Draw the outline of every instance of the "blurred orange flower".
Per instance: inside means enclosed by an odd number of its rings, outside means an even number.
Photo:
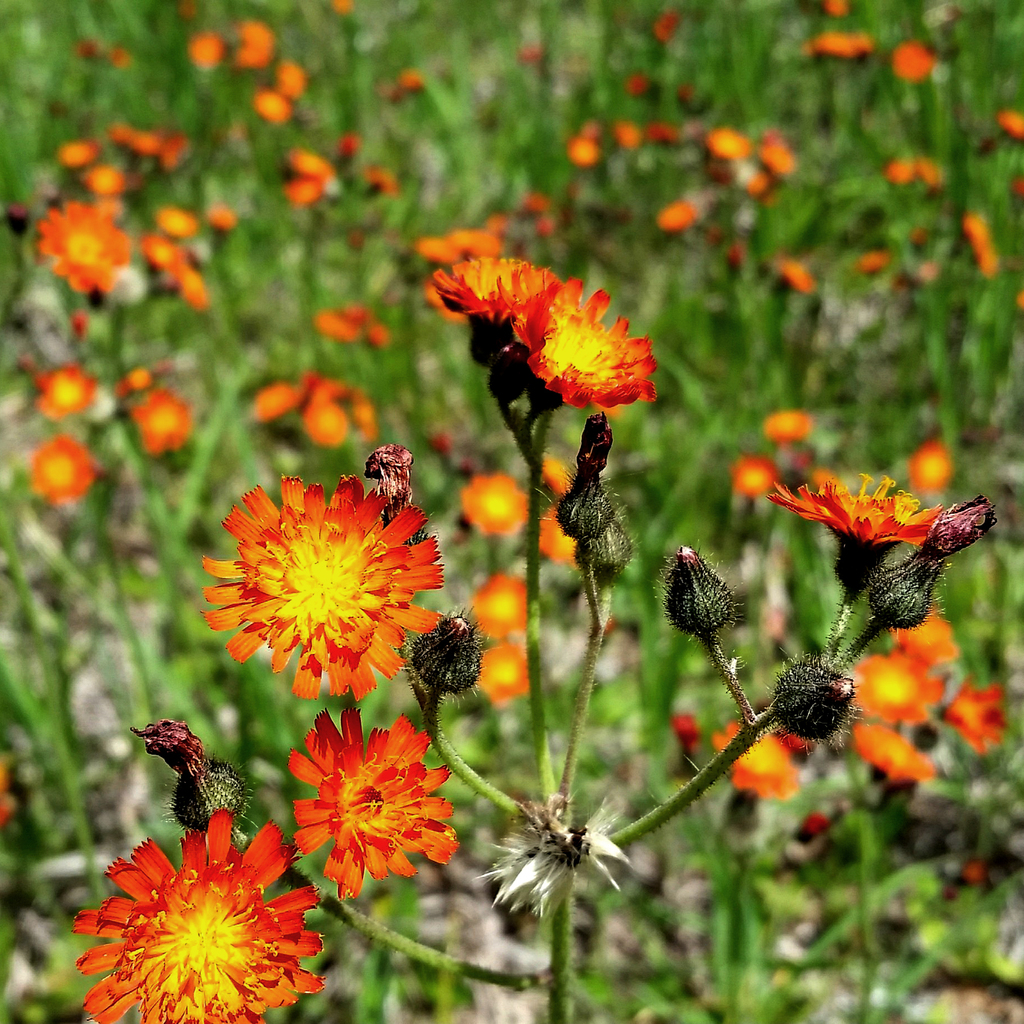
[[[943,491],[952,479],[954,468],[948,448],[938,439],[930,439],[922,444],[908,459],[908,472],[911,485],[914,491],[924,493],[935,493]]]
[[[599,141],[589,135],[579,134],[570,138],[567,144],[567,154],[570,161],[579,168],[591,168],[599,162],[601,157],[601,150]]]
[[[198,218],[187,210],[177,207],[162,207],[155,213],[155,221],[160,230],[174,238],[182,239],[191,237],[197,233],[199,226]]]
[[[612,132],[617,145],[625,149],[635,149],[639,147],[643,138],[640,128],[633,121],[623,120],[618,120],[613,123]]]
[[[153,385],[153,375],[147,368],[139,366],[132,369],[115,385],[114,392],[117,397],[123,398],[135,391],[145,390]]]
[[[565,534],[556,518],[556,509],[553,505],[542,517],[540,521],[540,528],[539,549],[541,554],[553,562],[563,564],[570,564],[575,560],[576,542]]]
[[[418,92],[423,90],[425,86],[425,81],[423,75],[418,69],[412,68],[406,68],[400,72],[397,78],[397,85],[406,92]]]
[[[226,54],[226,44],[224,40],[218,33],[211,31],[195,33],[190,39],[188,45],[188,55],[193,64],[200,69],[209,70],[219,65],[223,60]]]
[[[292,115],[292,104],[290,99],[274,90],[265,88],[257,90],[254,96],[253,105],[257,113],[265,120],[271,123],[279,124],[288,121]]]
[[[954,640],[951,626],[934,607],[920,627],[910,630],[896,630],[893,635],[898,646],[905,654],[927,666],[956,659],[959,655],[960,651]]]
[[[999,257],[992,240],[988,224],[984,217],[978,213],[964,213],[962,220],[962,230],[972,249],[980,271],[985,277],[993,277],[999,269]]]
[[[796,291],[806,294],[811,294],[816,290],[817,286],[816,280],[803,263],[794,259],[785,259],[780,261],[778,269],[780,279],[786,286]]]
[[[277,65],[275,79],[277,92],[290,100],[298,100],[306,90],[308,78],[304,69],[297,63],[290,61],[282,61]]]
[[[774,460],[767,456],[743,455],[731,466],[732,488],[733,492],[748,498],[757,498],[769,493],[780,475]]]
[[[944,714],[945,721],[955,728],[972,748],[979,754],[984,754],[992,746],[1000,744],[1007,724],[1003,708],[1003,692],[1001,687],[995,683],[984,689],[976,688],[966,681]]]
[[[348,417],[341,405],[329,398],[322,398],[307,402],[302,414],[304,427],[311,440],[316,444],[325,447],[336,447],[343,443],[348,431]]]
[[[885,269],[891,261],[891,253],[884,249],[869,251],[861,255],[856,262],[855,269],[861,273],[872,275],[878,273]]]
[[[710,155],[718,159],[731,160],[745,159],[750,156],[753,151],[753,144],[749,138],[733,129],[728,127],[719,127],[710,131],[705,138],[705,144]]]
[[[495,639],[505,639],[509,634],[526,631],[526,586],[523,580],[496,572],[475,594],[472,601],[473,612],[481,629]]]
[[[504,474],[498,473],[490,475],[475,475],[461,491],[461,500],[463,515],[468,522],[485,534],[501,535],[515,533],[527,520],[527,497],[512,478]]]
[[[759,158],[766,169],[774,175],[782,177],[790,175],[796,169],[797,161],[795,156],[781,135],[777,131],[769,129],[763,134],[758,153]]]
[[[239,45],[235,55],[235,66],[241,68],[260,69],[268,66],[273,58],[276,44],[274,32],[263,22],[252,20],[240,22],[237,26]]]
[[[673,145],[679,141],[680,135],[680,129],[676,126],[663,121],[651,121],[644,127],[644,137],[649,142],[664,145]]]
[[[737,789],[750,790],[762,798],[788,799],[796,793],[799,787],[799,778],[796,766],[792,763],[790,751],[777,735],[769,733],[763,737],[735,762],[731,770],[731,779]],[[739,731],[737,723],[731,721],[725,729],[712,735],[712,743],[716,750],[722,750]]]
[[[154,456],[180,449],[187,441],[192,429],[191,406],[170,389],[161,387],[151,390],[143,401],[132,408],[131,415],[140,428],[143,446],[147,453]]]
[[[527,661],[525,651],[520,644],[505,642],[488,649],[483,653],[481,671],[478,684],[494,705],[501,705],[513,698],[529,693],[529,681]]]
[[[384,195],[393,196],[400,194],[401,189],[397,178],[393,172],[381,166],[366,166],[363,171],[364,179],[373,192]]]
[[[846,32],[830,30],[818,35],[804,44],[804,52],[812,56],[827,56],[843,59],[861,59],[871,54],[874,49],[874,41],[869,34],[862,32]]]
[[[652,25],[652,32],[657,41],[663,44],[667,44],[674,34],[680,22],[681,18],[678,12],[670,9],[661,13]]]
[[[935,769],[930,759],[921,753],[897,732],[883,725],[858,723],[853,726],[854,748],[863,759],[886,774],[894,782],[927,781],[935,776]]]
[[[775,411],[764,419],[763,431],[767,439],[773,443],[780,445],[786,445],[803,441],[810,433],[813,427],[813,418],[806,411],[799,409]]]
[[[825,14],[832,17],[846,17],[849,13],[849,5],[848,0],[822,0],[822,9]]]
[[[650,79],[646,74],[640,73],[629,74],[624,83],[624,87],[627,94],[635,97],[643,95],[649,89],[651,84]]]
[[[223,233],[230,231],[237,225],[238,217],[232,209],[223,203],[215,203],[208,208],[206,214],[207,221],[214,230]]]
[[[101,150],[99,143],[94,140],[74,140],[63,144],[59,147],[57,155],[58,162],[63,166],[70,169],[78,169],[86,166],[93,162],[99,157]]]
[[[916,176],[929,187],[930,191],[935,192],[941,189],[943,181],[943,173],[936,163],[927,157],[917,157],[914,162],[914,168]]]
[[[115,167],[108,165],[96,165],[84,173],[82,177],[83,183],[87,189],[96,195],[105,197],[118,196],[124,192],[126,185],[126,179],[124,173]]]
[[[283,381],[279,381],[266,386],[258,391],[255,396],[255,417],[258,422],[267,422],[277,418],[299,407],[303,398],[303,389]]]
[[[862,660],[855,668],[856,696],[858,703],[865,712],[876,715],[889,723],[905,722],[912,724],[928,721],[928,708],[942,700],[944,688],[942,679],[929,674],[927,666],[897,650],[887,655],[872,655]]]
[[[159,234],[145,234],[140,240],[140,247],[147,262],[152,268],[159,270],[169,270],[185,259],[184,252],[180,246]]]
[[[999,110],[996,116],[997,121],[1000,127],[1011,137],[1017,140],[1024,140],[1024,113],[1010,109]]]
[[[35,449],[31,459],[31,487],[33,492],[42,496],[51,504],[59,504],[76,500],[86,493],[96,478],[96,468],[91,455],[87,448],[70,436],[61,434]]]
[[[930,75],[936,63],[935,51],[930,47],[916,40],[909,40],[898,45],[892,53],[892,68],[895,75],[900,78],[918,84]]]
[[[88,408],[94,400],[97,383],[96,378],[84,372],[78,364],[72,363],[54,370],[38,374],[35,378],[35,383],[40,392],[36,402],[37,408],[48,418],[58,420],[69,414]]]
[[[684,231],[695,223],[698,217],[696,207],[687,200],[678,200],[671,203],[659,211],[657,215],[657,224],[659,228],[667,233],[676,233]]]
[[[908,160],[892,160],[885,167],[884,174],[889,182],[896,185],[908,184],[915,180],[917,173],[915,161],[907,159]]]
[[[113,286],[116,273],[129,262],[130,243],[127,235],[116,227],[109,211],[99,207],[70,201],[64,208],[51,208],[46,218],[40,221],[38,249],[41,254],[54,257],[53,272],[59,276],[66,277],[71,288],[80,292],[108,292]]]
[[[551,456],[545,456],[542,465],[542,478],[545,486],[558,496],[564,495],[568,489],[571,481],[571,475],[569,470],[563,462]]]

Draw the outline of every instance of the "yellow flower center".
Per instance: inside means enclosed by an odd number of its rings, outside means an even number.
[[[76,465],[73,459],[66,455],[59,454],[52,456],[46,460],[42,471],[45,478],[50,487],[56,489],[63,489],[68,487],[74,482],[76,475]]]
[[[66,239],[65,248],[67,257],[70,261],[78,264],[87,265],[95,264],[101,260],[103,253],[103,244],[93,233],[82,231],[70,232]]]
[[[554,376],[559,376],[571,367],[584,374],[599,372],[607,358],[607,333],[602,326],[588,321],[578,311],[568,311],[560,314],[557,310],[553,315],[554,329],[544,341],[544,358]]]
[[[84,389],[80,379],[58,374],[51,386],[50,397],[53,404],[59,408],[65,409],[77,407],[84,400]]]

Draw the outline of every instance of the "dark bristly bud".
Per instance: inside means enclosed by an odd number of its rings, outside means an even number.
[[[806,741],[830,741],[845,728],[853,714],[855,690],[853,682],[818,657],[808,657],[791,665],[780,676],[776,684],[773,702],[779,729]]]
[[[245,783],[235,768],[228,762],[206,755],[201,741],[191,732],[186,723],[172,720],[162,720],[139,730],[132,728],[132,732],[144,739],[147,752],[160,757],[180,775],[170,804],[175,818],[184,829],[201,831],[206,829],[214,812],[223,808],[231,810],[237,820],[246,810],[248,803]]]
[[[533,416],[560,408],[564,402],[563,396],[558,392],[547,387],[543,380],[534,375],[531,370],[531,374],[527,389],[530,402],[530,409]]]
[[[665,609],[669,621],[678,629],[708,644],[723,627],[735,620],[734,597],[729,587],[695,550],[689,547],[679,547],[666,579]]]
[[[484,317],[470,316],[471,335],[470,344],[471,355],[474,361],[484,366],[489,366],[494,357],[502,348],[513,340],[513,328],[510,320],[496,322]]]
[[[596,540],[616,519],[615,508],[605,494],[599,476],[606,466],[613,439],[612,432],[606,414],[602,412],[588,417],[583,430],[577,461],[577,472],[568,491],[559,502],[556,514],[557,521],[566,535],[577,541]]]
[[[943,561],[924,558],[917,553],[896,566],[879,568],[870,578],[868,586],[868,603],[876,624],[886,630],[905,629],[914,629],[923,623],[932,605],[934,588],[940,577],[943,569]]]
[[[882,564],[891,550],[896,547],[896,542],[886,543],[866,544],[855,538],[840,535],[838,553],[834,568],[835,574],[847,596],[851,599],[861,594],[869,578]]]
[[[491,392],[502,407],[506,408],[524,393],[534,376],[527,363],[529,348],[521,342],[512,340],[497,352],[491,365],[488,386]]]
[[[980,494],[974,499],[959,503],[941,513],[932,525],[919,553],[922,559],[941,560],[950,557],[983,537],[997,523],[993,503]]]
[[[577,540],[576,559],[578,565],[589,567],[594,574],[598,586],[608,586],[626,567],[632,558],[633,548],[631,540],[616,516],[595,540]]]
[[[377,491],[387,499],[387,504],[383,510],[382,517],[385,524],[389,523],[411,503],[412,496],[411,479],[411,469],[414,459],[412,453],[402,445],[389,444],[378,447],[366,460],[364,476],[377,482]]]
[[[22,203],[12,203],[7,206],[6,213],[6,217],[8,225],[12,233],[18,236],[24,235],[27,230],[29,221],[29,216],[27,208]]]
[[[481,672],[482,636],[475,623],[463,616],[449,615],[441,618],[431,632],[416,636],[411,645],[410,664],[430,694],[437,699],[465,692],[476,685]]]

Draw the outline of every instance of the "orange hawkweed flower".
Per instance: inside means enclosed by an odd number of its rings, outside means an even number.
[[[114,392],[117,397],[122,398],[136,391],[145,390],[153,385],[153,375],[149,369],[140,366],[132,369],[115,385]]]
[[[187,210],[177,207],[162,207],[155,213],[155,221],[160,230],[174,238],[182,239],[194,236],[199,228],[199,222],[197,217]]]
[[[529,693],[528,667],[525,651],[520,644],[505,642],[488,649],[482,654],[481,673],[477,684],[495,705],[501,705],[515,697]]]
[[[146,234],[140,240],[140,246],[147,263],[155,270],[170,270],[186,259],[182,248],[160,234]]]
[[[545,456],[542,465],[542,478],[545,486],[558,496],[565,495],[570,485],[570,472],[566,465],[556,458],[549,456]]]
[[[158,156],[162,171],[168,171],[172,170],[177,166],[188,147],[188,139],[183,133],[168,133],[161,135]]]
[[[858,272],[869,275],[877,274],[886,268],[891,261],[892,256],[888,250],[882,249],[878,250],[871,250],[861,255],[856,261],[855,268]]]
[[[947,487],[953,476],[953,465],[949,450],[940,439],[930,439],[922,444],[908,459],[908,472],[911,485],[916,492],[927,493],[941,492]]]
[[[299,407],[303,398],[303,391],[294,385],[281,381],[268,385],[257,392],[255,398],[255,417],[258,422],[267,422],[277,418]]]
[[[265,120],[271,123],[279,124],[288,121],[292,115],[292,103],[290,99],[274,90],[265,88],[257,90],[253,99],[253,106],[257,113]]]
[[[248,513],[235,505],[223,525],[238,541],[239,560],[203,559],[206,570],[221,580],[241,576],[243,581],[205,587],[207,601],[225,606],[203,613],[215,631],[246,626],[227,643],[228,652],[242,663],[266,643],[273,649],[272,670],[282,672],[297,645],[303,648],[292,692],[304,698],[316,698],[323,674],[329,678],[331,694],[343,694],[351,688],[357,700],[376,687],[374,668],[390,679],[404,663],[396,651],[405,640],[405,630],[430,631],[439,615],[410,604],[415,592],[441,588],[444,578],[434,537],[411,546],[405,543],[426,523],[425,515],[410,505],[384,527],[380,514],[388,500],[374,490],[365,495],[360,479],[343,476],[328,503],[321,485],[304,486],[299,478],[282,478],[282,508],[278,508],[259,486],[242,497]]]
[[[955,728],[969,745],[979,754],[984,754],[989,747],[1000,744],[1007,724],[1002,706],[1003,690],[997,683],[985,689],[976,688],[966,681],[944,714],[945,721]]]
[[[778,410],[766,417],[763,423],[763,432],[768,440],[778,445],[786,445],[800,442],[806,439],[813,427],[813,418],[805,411],[800,409]]]
[[[283,61],[277,65],[275,77],[277,92],[290,100],[298,100],[304,93],[307,87],[308,77],[304,69],[297,63],[290,61]]]
[[[380,166],[366,166],[363,171],[363,177],[367,184],[374,193],[392,196],[399,195],[401,190],[397,177],[392,171]]]
[[[918,83],[922,81],[930,75],[936,63],[935,50],[916,40],[909,40],[898,45],[893,52],[891,62],[893,71],[896,76],[909,82]]]
[[[217,32],[207,31],[194,34],[190,39],[188,45],[188,55],[193,64],[200,69],[209,70],[219,65],[224,59],[226,52],[226,42]]]
[[[89,450],[70,436],[61,434],[41,445],[33,452],[31,462],[31,489],[52,504],[59,504],[76,500],[86,493],[96,478],[96,468]]]
[[[822,9],[825,14],[831,17],[846,17],[849,13],[849,5],[848,0],[822,0]]]
[[[818,35],[803,45],[804,52],[812,56],[827,56],[842,59],[861,59],[871,54],[874,49],[874,41],[869,34],[862,32],[845,32],[830,30]]]
[[[684,231],[695,223],[698,217],[697,208],[687,200],[676,200],[660,210],[656,217],[657,226],[666,233],[678,233]]]
[[[729,127],[720,127],[710,130],[705,139],[705,144],[710,155],[715,158],[725,160],[738,160],[748,158],[753,151],[753,144],[749,138],[737,131]]]
[[[612,131],[616,144],[625,149],[635,149],[639,147],[643,138],[641,130],[633,121],[620,120],[613,123]]]
[[[758,152],[759,158],[766,169],[772,174],[779,177],[787,176],[795,171],[797,164],[796,157],[779,132],[773,130],[769,130],[764,133]]]
[[[734,493],[749,498],[758,498],[769,493],[780,477],[778,468],[774,460],[767,456],[743,455],[731,466],[732,488]]]
[[[1010,109],[999,110],[996,116],[996,120],[1005,133],[1014,139],[1020,141],[1024,140],[1024,113]]]
[[[654,383],[648,379],[657,367],[649,337],[628,337],[628,319],[619,317],[610,330],[600,322],[610,303],[610,297],[603,291],[597,291],[580,307],[583,285],[579,279],[570,279],[552,299],[545,293],[534,296],[523,305],[513,324],[516,333],[529,349],[528,366],[549,390],[561,395],[565,402],[577,408],[593,403],[608,406],[656,400]]]
[[[433,276],[433,282],[444,305],[451,311],[494,324],[507,324],[520,308],[531,298],[542,293],[550,296],[562,283],[549,269],[534,267],[531,263],[510,259],[485,258],[456,264],[450,274],[437,270]]]
[[[509,634],[526,631],[526,586],[523,580],[497,572],[477,591],[472,600],[473,612],[481,629],[494,639],[505,639]]]
[[[628,75],[624,83],[624,87],[627,94],[636,97],[643,95],[650,88],[651,82],[650,78],[645,74],[639,72]]]
[[[898,733],[886,726],[871,724],[859,723],[852,726],[854,748],[863,759],[884,773],[894,782],[927,781],[935,776],[935,768],[929,758],[920,752]]]
[[[287,198],[292,205],[297,207],[308,206],[318,201],[325,193],[325,184],[322,179],[307,177],[295,177],[286,182],[284,186],[284,191]]]
[[[47,417],[58,420],[69,414],[88,408],[94,400],[97,383],[96,378],[84,372],[78,364],[72,363],[58,369],[38,374],[34,380],[40,392],[36,402],[37,408]]]
[[[968,212],[963,215],[962,222],[962,230],[972,249],[979,268],[982,274],[987,277],[993,277],[999,269],[999,257],[992,240],[988,224],[984,217],[979,214]]]
[[[581,133],[570,138],[567,144],[567,154],[569,159],[575,166],[586,169],[595,166],[601,159],[601,149],[599,141],[589,135]]]
[[[929,667],[942,662],[954,660],[959,657],[960,651],[954,640],[951,625],[933,608],[923,623],[917,628],[910,630],[896,630],[893,635],[898,646],[905,654]]]
[[[232,230],[237,226],[238,220],[237,214],[225,204],[217,203],[210,206],[206,213],[207,220],[211,227],[218,232],[225,233]]]
[[[132,408],[131,415],[140,428],[143,446],[147,453],[154,456],[180,449],[187,441],[192,429],[191,406],[170,389],[161,387],[151,390],[142,403]]]
[[[781,282],[791,289],[806,294],[811,294],[816,290],[817,284],[814,277],[802,262],[794,259],[785,259],[779,262],[778,271]]]
[[[53,272],[59,276],[66,277],[71,288],[80,292],[108,292],[113,286],[116,273],[129,262],[130,246],[129,237],[115,225],[109,211],[95,206],[70,201],[63,209],[53,208],[39,224],[40,237],[37,248],[41,254],[55,257]]]
[[[539,551],[543,556],[556,563],[567,564],[574,562],[576,549],[576,541],[566,535],[557,520],[555,506],[552,506],[542,517],[540,521]]]
[[[789,749],[778,736],[770,733],[763,737],[735,762],[731,770],[732,783],[736,788],[751,791],[763,798],[787,799],[795,794],[799,787],[798,770],[792,762]],[[712,734],[712,742],[716,750],[722,750],[738,732],[738,723],[730,722],[725,730]]]
[[[331,399],[319,399],[308,402],[303,412],[303,424],[311,440],[316,444],[326,447],[336,447],[343,443],[348,431],[348,417],[341,405]]]
[[[652,32],[657,41],[663,44],[667,44],[671,39],[680,23],[681,17],[679,13],[673,10],[667,10],[658,16],[652,26]]]
[[[314,955],[322,949],[321,935],[304,929],[304,914],[318,903],[317,890],[312,885],[265,900],[265,888],[278,879],[295,859],[294,848],[283,844],[281,831],[272,822],[263,826],[242,855],[231,842],[232,813],[224,808],[213,813],[206,832],[188,832],[181,840],[183,865],[178,871],[151,839],[134,849],[130,862],[118,858],[105,873],[127,896],[111,896],[97,909],[79,911],[72,931],[120,940],[90,949],[77,960],[78,970],[87,975],[113,970],[86,995],[84,1009],[99,1024],[113,1024],[137,1003],[142,1024],[259,1024],[266,1009],[295,1003],[299,994],[320,992],[324,981],[300,966],[299,958]]]
[[[370,313],[366,306],[351,304],[337,309],[319,311],[314,318],[314,328],[325,336],[337,342],[348,343],[356,341],[369,321]]]
[[[943,181],[943,173],[940,167],[932,160],[926,157],[917,157],[914,162],[915,175],[928,186],[930,191],[936,192],[941,189]]]
[[[391,873],[409,877],[418,871],[405,855],[410,852],[421,853],[434,863],[447,864],[459,845],[453,828],[442,820],[453,815],[452,805],[446,799],[430,795],[451,776],[446,766],[427,770],[422,760],[430,741],[426,733],[417,733],[408,719],[401,715],[390,729],[373,729],[365,750],[359,709],[342,711],[340,732],[328,711],[321,711],[304,742],[310,757],[292,749],[288,768],[301,781],[317,787],[318,797],[294,801],[298,848],[308,854],[332,839],[334,844],[324,868],[325,877],[337,882],[339,899],[359,896],[367,870],[377,880]]]
[[[273,58],[275,47],[275,34],[264,22],[249,20],[238,23],[239,47],[235,56],[235,67],[257,69],[267,67]]]
[[[58,162],[63,166],[70,169],[80,169],[94,162],[99,156],[101,151],[99,143],[94,140],[74,140],[60,145],[57,154]]]
[[[124,192],[126,185],[126,178],[122,171],[110,165],[96,165],[88,170],[81,178],[86,188],[97,196],[108,197],[119,196]]]
[[[418,92],[423,90],[425,86],[425,80],[422,74],[418,69],[412,68],[407,68],[400,72],[397,78],[397,84],[399,88],[407,92]]]
[[[465,519],[482,533],[499,535],[515,533],[525,522],[527,517],[527,497],[512,478],[504,474],[498,473],[490,475],[475,475],[461,491],[461,504]]]
[[[864,711],[875,715],[890,723],[920,723],[928,720],[928,708],[942,699],[944,686],[941,679],[929,674],[927,667],[897,650],[887,655],[872,655],[862,660],[855,668],[857,701]]]
[[[896,185],[903,185],[911,183],[916,177],[917,173],[915,162],[911,160],[892,160],[885,167],[884,174],[889,182]]]

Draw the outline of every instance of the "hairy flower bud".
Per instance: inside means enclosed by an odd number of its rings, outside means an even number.
[[[925,559],[938,560],[950,557],[983,537],[997,522],[992,502],[980,494],[974,499],[959,503],[941,513],[932,525],[927,536],[920,549],[920,556]]]
[[[596,542],[617,520],[615,508],[605,493],[599,476],[606,465],[613,439],[611,428],[604,412],[588,417],[581,438],[581,444],[577,459],[577,472],[569,489],[559,502],[556,512],[557,521],[566,535],[579,542]]]
[[[500,405],[505,409],[525,392],[535,377],[527,364],[530,349],[520,341],[511,341],[498,351],[492,362],[488,384],[490,390]]]
[[[496,354],[513,339],[513,328],[510,320],[495,322],[485,317],[470,315],[471,334],[470,345],[471,356],[475,362],[488,367]]]
[[[377,448],[366,460],[364,474],[367,478],[377,481],[377,491],[387,499],[388,503],[382,513],[383,523],[388,524],[412,502],[411,470],[414,460],[412,453],[402,445],[388,444]]]
[[[694,636],[706,644],[726,625],[735,619],[734,597],[729,587],[707,564],[695,550],[689,547],[679,547],[666,579],[665,609],[669,621],[680,631]]]
[[[17,203],[10,203],[6,209],[6,217],[8,225],[12,233],[18,236],[24,235],[28,228],[29,216],[27,208],[23,204]]]
[[[773,703],[780,729],[807,741],[829,741],[846,727],[853,713],[854,683],[818,657],[808,657],[789,666],[777,680]]]
[[[633,548],[630,538],[617,518],[613,518],[607,527],[593,540],[582,539],[577,542],[576,553],[576,563],[581,567],[586,567],[593,571],[598,586],[607,586],[626,568],[632,558]]]
[[[411,645],[410,664],[428,691],[439,700],[446,696],[462,693],[474,687],[481,673],[482,638],[478,627],[465,616],[449,615],[441,618],[431,632],[416,636]]]
[[[934,588],[942,572],[944,563],[924,557],[917,553],[896,566],[880,568],[873,573],[868,583],[868,603],[876,624],[887,630],[904,629],[914,629],[923,623],[931,608]]]

